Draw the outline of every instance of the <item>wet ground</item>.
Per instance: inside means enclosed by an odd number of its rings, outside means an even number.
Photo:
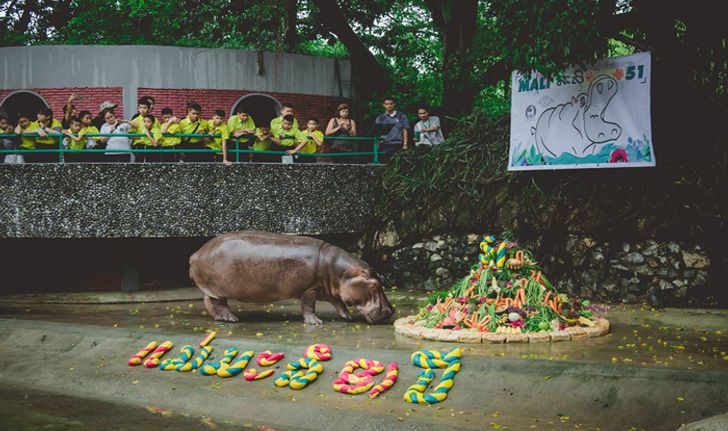
[[[360,421],[354,428],[372,430],[384,429],[621,430],[674,430],[681,424],[728,411],[728,339],[728,312],[720,310],[658,310],[637,306],[612,306],[605,315],[612,323],[612,333],[600,338],[558,343],[464,345],[463,369],[446,403],[427,407],[402,403],[405,386],[414,381],[417,369],[407,364],[410,352],[421,348],[450,350],[453,344],[414,340],[394,334],[392,325],[370,325],[356,315],[353,323],[342,322],[328,303],[317,304],[325,325],[311,328],[302,324],[299,305],[291,300],[264,306],[234,303],[232,307],[241,321],[230,325],[212,321],[204,310],[198,289],[188,288],[136,293],[87,293],[0,297],[0,430],[135,430],[140,428],[162,430],[194,430],[271,429],[267,423],[286,430],[321,428],[337,429],[352,421]],[[264,381],[252,383],[243,380],[165,373],[125,365],[127,357],[148,340],[169,337],[179,346],[197,341],[211,328],[218,332],[217,346],[233,344],[256,350],[277,349],[292,357],[309,343],[329,342],[338,355],[326,365],[327,375],[302,392],[279,389]],[[400,362],[401,381],[391,392],[375,400],[332,393],[331,381],[346,359],[360,356]],[[414,314],[425,298],[421,292],[396,291],[388,293],[399,317]]]
[[[423,342],[394,334],[390,325],[370,325],[355,314],[355,323],[347,323],[338,318],[333,308],[328,303],[318,303],[318,314],[326,323],[320,327],[309,327],[302,324],[300,309],[296,301],[284,301],[269,305],[233,303],[232,308],[240,319],[239,323],[225,324],[215,322],[208,316],[195,288],[161,293],[163,299],[185,298],[185,301],[165,302],[85,304],[0,302],[0,318],[8,318],[90,324],[117,328],[167,330],[177,333],[201,334],[210,329],[229,336],[248,337],[277,340],[283,343],[313,343],[323,338],[337,345],[358,348],[417,350]],[[468,354],[589,363],[609,363],[629,366],[686,369],[728,369],[728,312],[723,310],[653,309],[643,306],[609,306],[606,316],[612,324],[610,333],[604,337],[567,342],[528,344],[494,344],[464,345]],[[387,295],[397,309],[396,318],[414,314],[425,298],[420,292],[395,291]],[[427,342],[428,346],[445,349],[451,347],[448,343]],[[54,295],[54,302],[63,299]]]
[[[2,386],[0,390],[0,424],[5,431],[35,431],[39,430],[50,431],[117,431],[137,429],[141,428],[158,431],[208,431],[212,430],[227,431],[239,430],[274,431],[275,428],[250,422],[218,421],[206,416],[198,416],[177,412],[166,408],[150,406],[145,408],[68,396],[60,396],[56,394],[20,387]]]

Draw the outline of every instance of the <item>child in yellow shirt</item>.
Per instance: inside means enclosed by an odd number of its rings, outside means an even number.
[[[178,134],[182,133],[179,121],[173,114],[172,108],[166,107],[161,110],[162,116],[162,120],[161,133],[166,134]],[[163,136],[160,142],[161,149],[179,149],[182,138],[173,136]],[[181,160],[181,153],[171,152],[168,153],[160,152],[157,161],[162,162],[177,162]]]
[[[208,134],[213,135],[220,135],[220,137],[212,137],[207,140],[206,147],[217,152],[213,153],[209,159],[213,162],[222,162],[226,165],[230,165],[232,163],[227,160],[227,146],[229,141],[230,135],[228,128],[224,120],[225,113],[221,110],[215,110],[213,116],[208,122]]]
[[[59,139],[58,135],[62,133],[62,125],[57,119],[53,118],[53,113],[51,109],[46,107],[42,107],[37,114],[37,120],[29,124],[26,133],[35,133],[39,136],[35,140],[35,150],[48,150],[59,149]],[[37,152],[39,153],[26,155],[26,161],[45,163],[52,163],[60,161],[58,152]],[[31,156],[29,161],[27,156]]]
[[[310,118],[307,122],[307,129],[304,131],[297,131],[297,139],[299,143],[295,148],[286,151],[290,156],[298,153],[307,154],[312,154],[317,152],[318,148],[324,144],[324,136],[322,132],[318,130],[319,124],[318,120],[315,118]],[[296,156],[296,163],[315,163],[317,158],[305,156],[304,157]]]
[[[69,121],[69,129],[61,131],[65,136],[63,140],[63,148],[69,150],[84,150],[87,146],[87,139],[83,133],[81,120],[77,116],[72,116]],[[65,163],[75,163],[85,161],[84,155],[86,154],[69,152],[64,152],[63,158]]]

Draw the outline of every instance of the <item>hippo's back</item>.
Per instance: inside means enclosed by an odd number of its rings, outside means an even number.
[[[190,257],[190,276],[202,291],[211,296],[218,298],[222,297],[254,302],[265,302],[287,298],[298,297],[302,291],[316,283],[316,270],[324,242],[314,238],[298,236],[290,236],[258,231],[240,231],[221,235],[209,241]]]

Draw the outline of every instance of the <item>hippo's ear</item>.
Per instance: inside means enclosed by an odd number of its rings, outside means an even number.
[[[366,277],[365,278],[370,276],[369,271],[361,266],[353,266],[345,271],[344,275],[344,279],[345,278]]]

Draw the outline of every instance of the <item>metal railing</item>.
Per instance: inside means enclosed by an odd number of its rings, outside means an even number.
[[[178,148],[179,144],[172,146],[146,146],[142,149],[122,149],[90,148],[76,149],[64,148],[63,140],[68,136],[60,133],[46,133],[46,137],[58,138],[58,148],[41,148],[29,149],[25,148],[9,149],[0,149],[0,155],[15,154],[58,153],[58,163],[65,163],[64,154],[118,153],[122,154],[153,153],[198,153],[221,154],[223,149],[199,148]],[[296,153],[297,156],[320,158],[339,157],[372,156],[372,164],[380,164],[380,145],[381,137],[324,136],[324,141],[372,141],[372,151],[361,151],[326,153]],[[255,135],[249,134],[235,138],[231,137],[227,140],[235,143],[235,148],[227,148],[227,153],[235,154],[235,162],[240,163],[240,154],[265,155],[277,155],[284,156],[289,154],[284,150],[253,150],[240,147],[242,140],[246,145],[255,141]],[[84,134],[82,138],[112,137],[119,138],[137,138],[146,137],[146,134],[133,133],[121,134],[100,134]],[[221,138],[221,135],[201,134],[172,134],[166,133],[161,136],[167,138]],[[18,134],[0,134],[0,138],[35,138],[42,137],[36,133]],[[292,135],[284,135],[282,139],[297,139]],[[202,141],[194,143],[202,145]],[[290,147],[295,148],[297,144]]]

